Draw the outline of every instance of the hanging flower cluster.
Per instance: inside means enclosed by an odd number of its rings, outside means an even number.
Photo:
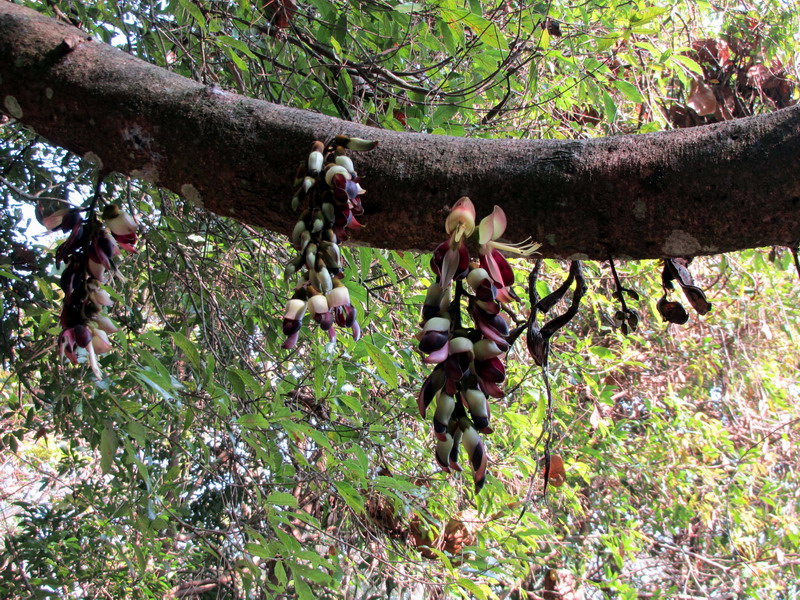
[[[479,433],[491,434],[489,398],[501,398],[505,394],[500,386],[505,379],[505,366],[501,357],[509,348],[509,327],[501,312],[504,304],[519,300],[513,289],[514,273],[501,250],[529,257],[540,245],[528,241],[513,246],[499,242],[506,228],[506,216],[499,206],[476,227],[476,211],[470,199],[462,196],[452,208],[444,224],[448,238],[435,249],[431,263],[437,281],[428,288],[422,312],[422,329],[418,336],[420,352],[425,355],[423,362],[437,365],[424,383],[418,397],[418,405],[423,418],[434,399],[433,434],[436,440],[435,459],[442,469],[461,471],[458,461],[460,445],[465,446],[472,467],[476,492],[484,486],[488,458]],[[466,300],[466,307],[473,326],[462,323],[462,300]],[[477,244],[470,245],[470,239],[477,230]],[[475,248],[479,259],[472,260]],[[462,285],[466,279],[468,290]]]
[[[97,360],[97,355],[107,352],[112,348],[108,335],[119,329],[102,311],[113,304],[109,294],[103,287],[117,271],[115,259],[120,253],[120,247],[132,253],[137,237],[138,226],[132,217],[115,205],[106,205],[102,212],[102,221],[96,217],[94,206],[99,194],[89,210],[72,207],[60,209],[45,217],[37,210],[40,222],[47,230],[69,233],[69,237],[60,245],[56,252],[57,268],[62,262],[66,265],[60,277],[60,286],[65,295],[60,320],[62,331],[59,337],[59,352],[73,363],[77,365],[79,353],[86,352],[92,370],[98,378],[102,377]]]
[[[351,304],[348,290],[341,281],[343,275],[339,245],[349,238],[348,231],[362,227],[357,219],[364,211],[360,197],[366,192],[361,186],[351,158],[346,155],[346,150],[366,151],[375,147],[377,142],[337,135],[326,147],[320,140],[313,142],[307,161],[301,164],[297,177],[297,190],[292,200],[292,209],[297,211],[304,202],[305,207],[292,233],[291,242],[298,254],[285,266],[284,278],[288,282],[299,272],[299,277],[283,318],[283,332],[287,337],[282,347],[287,349],[295,347],[306,311],[328,334],[331,341],[336,339],[335,325],[351,328],[355,339],[359,339],[361,334],[356,309]]]

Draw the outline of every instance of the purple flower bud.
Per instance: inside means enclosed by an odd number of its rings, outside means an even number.
[[[91,329],[81,324],[79,324],[73,327],[73,333],[75,341],[78,346],[82,348],[86,348],[91,342],[93,335]]]

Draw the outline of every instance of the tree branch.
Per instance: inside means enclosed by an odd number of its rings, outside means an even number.
[[[379,140],[379,148],[353,158],[365,185],[366,228],[357,233],[356,242],[387,248],[430,250],[442,237],[446,208],[462,195],[470,196],[483,216],[496,202],[510,215],[508,239],[533,238],[542,243],[542,255],[607,260],[609,255],[639,259],[716,253],[767,245],[794,245],[800,238],[800,105],[757,117],[708,126],[653,134],[574,141],[542,141],[457,138],[381,130],[306,111],[282,107],[199,84],[88,38],[86,33],[5,0],[0,0],[0,109],[56,144],[102,163],[103,170],[144,178],[200,203],[213,212],[284,233],[290,232],[297,217],[289,208],[295,170],[315,138],[326,141],[338,133]]]

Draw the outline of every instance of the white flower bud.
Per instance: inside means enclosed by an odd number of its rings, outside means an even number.
[[[428,320],[425,324],[423,328],[423,332],[434,331],[449,331],[450,325],[450,321],[448,318],[440,317],[435,317]]]
[[[327,301],[325,296],[318,294],[310,298],[308,302],[308,312],[313,316],[324,313],[328,312],[330,308]]]
[[[314,151],[309,154],[308,161],[308,172],[311,177],[315,176],[322,170],[323,164],[323,154],[318,151]]]
[[[467,282],[474,291],[480,286],[482,282],[488,279],[491,281],[490,275],[485,269],[481,268],[477,268],[470,271],[467,277]]]
[[[341,285],[328,292],[328,303],[333,308],[341,306],[346,306],[350,304],[349,290],[345,286]]]
[[[285,319],[297,320],[301,319],[306,309],[306,302],[300,299],[289,299],[284,316]]]
[[[335,160],[336,164],[341,166],[345,168],[352,176],[356,176],[356,174],[352,160],[348,156],[342,155],[338,155]]]
[[[326,171],[325,176],[326,183],[331,187],[333,187],[332,181],[335,175],[340,174],[344,176],[348,181],[352,178],[350,174],[345,167],[338,165],[330,165]]]
[[[468,338],[464,337],[455,337],[450,340],[450,354],[453,354],[465,352],[472,353],[473,351],[473,343]]]
[[[501,355],[503,352],[494,341],[487,339],[482,339],[474,344],[473,348],[475,356],[475,360],[481,361],[484,360]]]

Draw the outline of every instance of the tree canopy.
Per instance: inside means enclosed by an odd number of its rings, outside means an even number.
[[[453,199],[467,194],[487,209],[500,202],[514,215],[508,234],[540,238],[544,255],[604,258],[610,253],[635,259],[706,254],[774,244],[790,245],[798,241],[800,190],[795,159],[800,152],[800,110],[795,108],[711,127],[680,129],[645,135],[563,140],[514,141],[495,139],[471,139],[403,133],[361,126],[309,112],[290,110],[230,93],[213,83],[210,87],[150,66],[102,44],[87,43],[80,31],[7,4],[4,11],[4,53],[3,92],[6,110],[53,142],[100,162],[104,169],[141,177],[202,203],[208,210],[287,233],[295,225],[285,197],[308,140],[343,134],[381,141],[380,151],[363,158],[363,172],[370,175],[372,223],[360,239],[383,248],[431,250],[430,241],[436,237],[442,213],[428,208],[449,206]],[[783,71],[742,64],[737,81],[741,103],[772,90],[777,106],[791,104],[788,93],[774,91]],[[623,98],[640,100],[641,111],[647,104],[635,76],[621,67],[592,70],[592,78],[605,76]],[[536,51],[521,44],[486,42],[496,31],[478,29],[479,37],[504,60]],[[673,79],[682,74],[690,88],[704,69],[691,57],[669,49],[679,58]],[[734,113],[735,102],[727,113],[720,109],[720,119],[753,113],[745,109]],[[488,93],[466,96],[466,103],[487,103]],[[447,107],[431,91],[438,112]],[[522,122],[530,111],[519,110],[515,118]],[[731,77],[724,69],[707,77]],[[501,70],[523,70],[513,62]],[[414,228],[395,226],[414,221]]]
[[[0,2],[0,196],[3,490],[0,595],[11,597],[326,598],[701,598],[793,597],[800,572],[798,362],[797,251],[800,229],[800,129],[796,61],[800,15],[786,2],[733,3],[394,1],[333,2],[178,0],[167,2]],[[429,253],[444,239],[448,209],[464,194],[474,199],[479,220],[500,204],[508,215],[507,240],[541,242],[536,282],[529,288],[530,259],[512,261],[520,301],[506,315],[512,328],[525,322],[535,301],[559,289],[570,268],[563,258],[592,258],[581,270],[588,287],[576,316],[552,337],[546,369],[536,365],[520,337],[507,354],[503,397],[491,401],[493,433],[483,436],[490,465],[483,490],[476,495],[468,472],[444,474],[436,464],[429,423],[419,418],[417,394],[432,369],[420,361],[416,336],[428,286],[435,281]],[[299,217],[291,206],[297,168],[316,139],[326,142],[339,134],[379,140],[377,149],[352,155],[363,186],[364,225],[341,250],[342,281],[360,315],[361,340],[342,332],[334,345],[316,328],[304,325],[296,348],[285,350],[282,317],[292,290],[282,279],[295,251],[286,239]],[[136,252],[119,261],[119,275],[97,289],[119,331],[109,335],[115,349],[99,356],[99,378],[83,355],[74,366],[58,358],[64,236],[45,235],[32,219],[69,204],[92,214],[97,202],[121,206],[142,225]],[[661,264],[649,259],[700,256],[688,268],[714,309],[680,327],[663,322]]]

